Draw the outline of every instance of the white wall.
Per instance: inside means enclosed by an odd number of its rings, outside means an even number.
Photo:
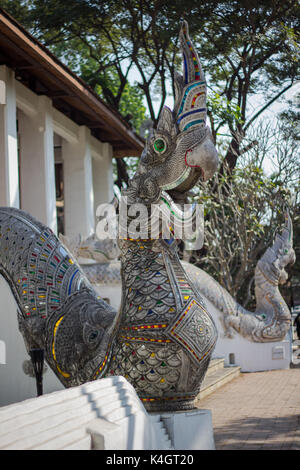
[[[195,409],[185,412],[163,413],[148,413],[133,388],[124,377],[115,376],[91,382],[66,390],[46,395],[17,404],[0,408],[0,450],[149,450],[215,450],[211,411]],[[143,461],[144,456],[136,454],[125,458],[132,469]],[[177,463],[171,452],[162,456],[167,464]],[[105,464],[114,464],[118,454],[109,453]],[[182,458],[178,463],[193,463]],[[156,456],[157,462],[162,463],[159,452]]]
[[[112,285],[103,285],[105,284],[101,285],[94,286],[97,291],[101,297],[105,300],[106,299],[108,299],[110,305],[118,311],[120,307],[121,303],[121,287],[117,287]]]
[[[109,202],[113,199],[113,178],[112,155],[112,147],[107,143],[102,145],[101,158],[97,157],[94,152],[94,156],[92,164],[94,195],[94,213],[96,213],[96,210],[99,204]]]
[[[20,171],[21,193],[21,208],[35,217],[40,221],[48,226],[56,233],[57,229],[56,208],[55,172],[54,165],[54,139],[53,122],[51,101],[46,97],[38,97],[37,103],[36,114],[30,116],[21,111],[18,114],[20,146]]]
[[[65,211],[65,229],[66,235],[75,236],[81,233],[83,237],[87,237],[93,233],[95,224],[94,203],[94,195],[92,169],[92,158],[90,142],[90,131],[83,126],[79,129],[78,140],[75,144],[64,139],[62,143],[62,156],[64,168],[64,189]]]

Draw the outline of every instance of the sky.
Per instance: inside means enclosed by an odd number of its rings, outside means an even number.
[[[277,114],[282,111],[287,107],[286,100],[291,100],[296,99],[296,95],[300,93],[300,80],[294,84],[294,86],[286,91],[284,95],[278,100],[271,105],[267,110],[263,112],[261,118],[264,119],[275,119]],[[250,113],[253,109],[253,115],[259,107],[264,105],[264,94],[257,94],[251,98],[249,105]],[[140,82],[140,77],[139,72],[132,67],[129,73],[128,78],[132,85],[135,81]],[[172,109],[174,102],[171,89],[171,85],[167,89],[168,95],[164,104]],[[153,102],[155,111],[158,112],[160,103],[159,100]],[[147,110],[147,102],[144,98],[144,104]]]

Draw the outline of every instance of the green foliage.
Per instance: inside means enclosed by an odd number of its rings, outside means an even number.
[[[298,75],[299,27],[300,6],[298,0],[267,0],[263,2],[256,0],[206,1],[190,0],[169,2],[144,0],[67,0],[1,0],[2,5],[37,36],[46,46],[54,48],[56,54],[64,59],[70,67],[81,74],[93,88],[100,87],[104,99],[118,111],[122,106],[121,95],[130,93],[127,87],[129,70],[134,67],[139,75],[138,84],[147,102],[147,113],[155,123],[167,96],[167,84],[180,64],[180,55],[178,49],[178,33],[181,19],[185,17],[189,21],[190,31],[200,56],[212,92],[210,98],[210,122],[214,137],[218,135],[220,129],[227,126],[234,140],[238,139],[237,154],[248,117],[249,98],[252,94],[263,91],[268,103],[286,84],[294,82]],[[154,102],[159,99],[158,114],[154,109]],[[234,167],[236,159],[228,155],[228,160],[232,159]],[[138,112],[139,106],[134,106],[133,112]],[[137,99],[133,97],[130,103]]]
[[[134,129],[138,132],[142,123],[146,118],[146,109],[143,103],[143,94],[142,90],[138,88],[135,84],[131,85],[131,84],[127,82],[124,88],[123,92],[121,96],[118,110],[121,114],[123,116],[128,118],[128,120]],[[110,82],[110,86],[113,93],[117,91],[119,85],[117,82],[114,87],[113,79]],[[104,98],[101,85],[99,83],[95,90],[98,94]],[[117,77],[115,80],[117,81]]]
[[[235,123],[243,124],[242,116],[240,107],[232,101],[228,100],[225,95],[221,96],[219,93],[211,92],[207,100],[207,111],[210,118],[211,123],[213,123],[213,133],[215,140],[221,141],[218,138],[219,132],[215,129],[219,129],[226,123],[233,128]]]
[[[28,13],[28,1],[24,0],[0,0],[0,7],[2,8],[11,14],[15,19],[20,20],[25,24]]]

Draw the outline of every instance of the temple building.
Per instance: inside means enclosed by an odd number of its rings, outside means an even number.
[[[116,157],[140,155],[143,148],[143,141],[120,115],[113,111],[78,77],[72,72],[10,16],[0,8],[0,206],[10,206],[23,209],[47,225],[55,232],[60,232],[70,236],[80,233],[85,237],[93,231],[95,210],[100,203],[111,201],[113,188],[112,169],[112,157]]]

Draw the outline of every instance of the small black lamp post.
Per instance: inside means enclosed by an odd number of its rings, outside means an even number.
[[[43,376],[44,354],[44,350],[42,349],[31,349],[29,352],[33,366],[36,379],[37,395],[38,396],[42,395],[43,393]]]

